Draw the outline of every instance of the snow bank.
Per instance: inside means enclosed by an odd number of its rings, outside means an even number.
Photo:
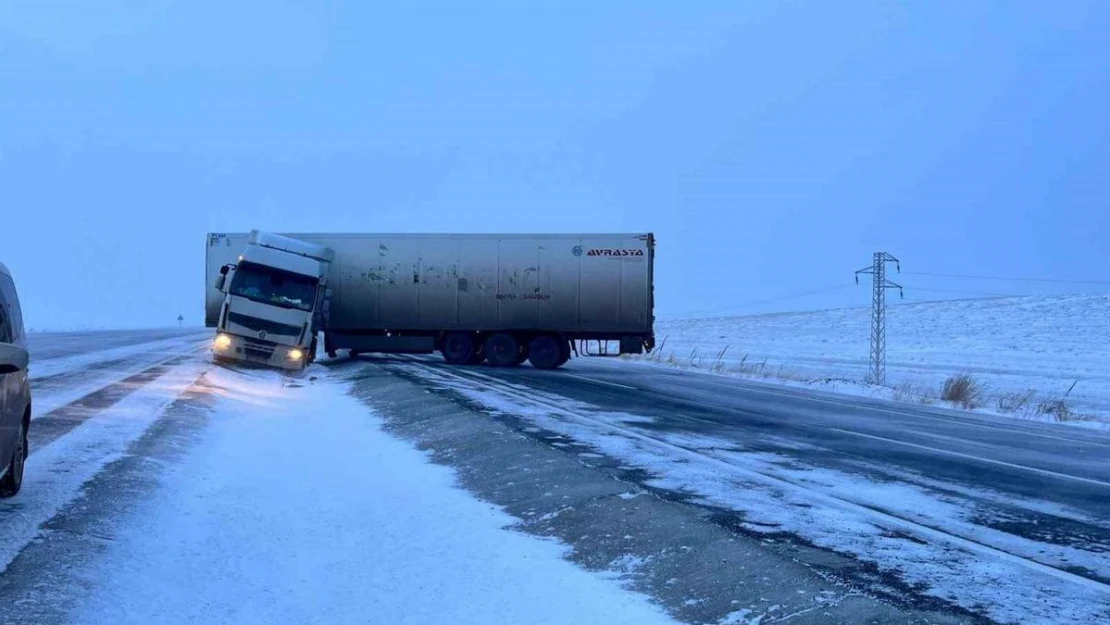
[[[88,576],[94,586],[71,620],[82,623],[439,623],[661,623],[673,621],[646,599],[623,589],[618,581],[579,569],[564,559],[564,546],[504,529],[515,519],[457,489],[451,470],[431,464],[426,455],[380,431],[380,421],[317,366],[312,374],[296,384],[271,371],[246,374],[216,369],[207,376],[218,396],[216,413],[204,440],[180,465],[168,468],[162,490],[119,525],[117,536]]]
[[[867,376],[870,312],[863,308],[750,316],[656,321],[656,333],[662,347],[648,361],[751,377],[760,377],[841,392],[916,401],[937,399],[946,378],[958,373],[970,373],[985,386],[983,409],[1000,414],[1012,412],[1004,403],[1033,391],[1035,396],[1018,411],[1020,416],[1053,420],[1035,411],[1041,401],[1060,398],[1076,383],[1067,400],[1075,413],[1110,418],[1110,296],[1083,296],[1009,298],[932,302],[890,306],[888,313],[887,388],[875,388],[861,383]]]

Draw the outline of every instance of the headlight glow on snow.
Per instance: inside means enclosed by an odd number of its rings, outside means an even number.
[[[217,348],[224,349],[230,347],[232,341],[230,336],[223,334],[219,334],[215,339],[214,343]]]

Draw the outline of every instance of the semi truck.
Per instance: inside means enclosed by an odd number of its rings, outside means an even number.
[[[305,350],[301,363],[310,362],[316,351],[309,337],[323,334],[323,350],[333,359],[342,350],[353,356],[365,353],[440,353],[448,363],[514,366],[528,362],[539,369],[554,369],[566,363],[572,355],[605,356],[650,352],[654,346],[654,235],[649,234],[356,234],[292,233],[269,235],[254,233],[210,233],[207,237],[207,267],[206,324],[232,336],[236,347],[242,335],[243,359],[261,362],[271,348],[286,355],[265,357],[265,364],[295,367],[298,359],[288,357],[290,349]],[[296,320],[278,303],[262,302],[239,295],[235,276],[244,262],[251,272],[276,271],[281,281],[267,297],[281,299],[285,288],[306,290],[290,298],[303,304]],[[270,253],[267,259],[242,253],[268,236],[313,248]],[[311,283],[286,280],[291,269],[284,254],[315,258],[320,270],[314,274],[306,269],[292,273],[312,277]],[[310,283],[317,299],[307,302]],[[301,323],[294,337],[293,320]]]
[[[326,247],[275,234],[253,231],[237,238],[231,247],[223,235],[212,234],[209,240],[209,269],[214,269],[206,302],[206,325],[218,329],[213,345],[213,356],[220,361],[249,361],[286,369],[299,370],[316,358],[318,333],[327,307],[327,277],[335,253]],[[225,253],[213,254],[214,249]]]

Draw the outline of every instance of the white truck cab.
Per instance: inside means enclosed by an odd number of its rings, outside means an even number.
[[[330,248],[279,235],[252,230],[236,264],[222,265],[215,286],[224,295],[212,352],[218,360],[245,361],[298,371],[315,359],[317,334],[326,321],[328,305],[327,276],[335,254]]]

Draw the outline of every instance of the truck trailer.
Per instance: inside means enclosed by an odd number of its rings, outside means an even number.
[[[326,274],[317,279],[320,298],[311,311],[305,311],[304,336],[323,332],[325,353],[334,358],[341,349],[352,355],[363,353],[441,353],[448,363],[459,364],[487,362],[494,366],[514,366],[527,362],[544,370],[564,365],[574,351],[584,355],[639,354],[654,348],[653,234],[351,234],[287,233],[279,236],[332,252]],[[229,283],[218,285],[220,275],[233,274],[242,252],[257,233],[212,233],[207,236],[206,326],[221,328],[232,313],[250,329],[261,328],[251,343],[276,341],[271,322],[282,323],[290,334],[293,326],[242,298],[232,299],[226,292]],[[251,271],[260,271],[259,265],[250,260]]]

